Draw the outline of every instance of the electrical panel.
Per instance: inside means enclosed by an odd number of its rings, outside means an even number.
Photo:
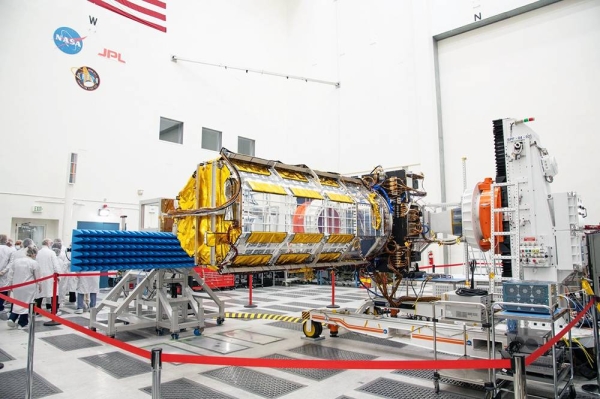
[[[558,306],[557,285],[555,282],[543,281],[532,281],[510,280],[503,283],[503,302],[515,303],[510,305],[505,305],[505,309],[510,311],[530,313],[539,313],[548,314],[548,309],[544,308],[528,306],[532,304],[537,305],[546,305],[553,309]]]
[[[450,304],[446,303],[441,305],[441,318],[448,319],[464,321],[468,321],[480,323],[484,323],[488,321],[488,313],[487,308],[482,307],[473,305],[459,304]]]
[[[519,256],[521,265],[525,267],[545,267],[551,265],[551,251],[547,246],[541,245],[532,237],[527,237],[521,241],[519,248]]]

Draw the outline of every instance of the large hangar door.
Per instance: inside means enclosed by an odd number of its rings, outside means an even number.
[[[599,157],[600,140],[600,2],[595,0],[565,0],[491,25],[438,41],[438,53],[448,201],[459,201],[462,190],[461,156],[467,156],[468,186],[472,186],[486,176],[495,177],[494,150],[492,136],[492,120],[508,117],[535,117],[536,121],[530,125],[541,137],[542,143],[558,161],[559,172],[552,186],[553,192],[578,191],[588,209],[588,223],[600,221],[600,193],[593,183],[600,171]]]

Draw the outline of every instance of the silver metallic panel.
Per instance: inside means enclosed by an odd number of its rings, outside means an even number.
[[[42,340],[54,346],[63,351],[69,351],[92,347],[101,346],[101,344],[97,342],[83,337],[76,334],[63,334],[65,335],[60,335],[48,337],[44,337],[40,338]]]
[[[249,348],[246,346],[231,343],[208,337],[195,337],[192,338],[181,340],[178,342],[185,344],[193,346],[222,354],[226,354],[241,351]]]
[[[118,379],[126,378],[132,376],[151,372],[152,371],[149,360],[145,362],[119,352],[112,352],[108,353],[78,358],[81,360],[105,372]]]
[[[59,325],[53,326],[46,326],[43,324],[47,321],[42,320],[40,320],[35,322],[35,333],[51,331],[57,330],[61,330],[63,328]]]
[[[213,399],[234,399],[234,397],[224,394],[208,387],[185,378],[182,378],[175,380],[164,383],[161,383],[161,399],[180,399],[184,398],[189,399],[204,399],[208,398]],[[152,386],[141,388],[142,391],[151,394],[152,392]]]
[[[234,330],[219,333],[216,335],[221,335],[226,337],[244,341],[258,344],[263,345],[283,340],[284,338],[273,336],[268,335],[247,330],[243,329]]]
[[[26,387],[26,381],[27,369],[18,369],[0,373],[0,398],[5,399],[21,399],[25,397]],[[56,394],[62,392],[62,391],[34,372],[33,375],[33,398],[40,398]]]
[[[268,398],[277,398],[304,387],[303,385],[264,373],[241,367],[226,367],[202,373],[201,374],[224,382],[229,385]]]
[[[307,344],[302,346],[287,350],[291,352],[313,357],[325,359],[338,360],[371,360],[377,358],[376,356],[328,347],[314,344]]]
[[[346,370],[338,369],[315,369],[293,368],[283,368],[278,370],[297,375],[310,379],[317,381],[320,381],[338,374]],[[277,354],[266,356],[263,358],[272,359],[295,359],[288,356]]]
[[[290,329],[288,330],[302,331],[302,324],[300,323],[295,323],[280,321],[268,324],[266,325],[280,328]]]
[[[433,380],[433,370],[396,370],[391,373],[430,380]],[[440,382],[445,384],[482,391],[485,391],[485,389],[482,385],[478,385],[460,381],[445,377],[441,377]]]
[[[131,331],[121,331],[116,333],[115,338],[120,341],[125,342],[129,342],[143,339],[147,338],[147,337]]]
[[[423,399],[463,399],[467,397],[464,395],[459,395],[442,392],[436,394],[433,388],[428,388],[384,378],[379,378],[362,386],[356,390],[391,399],[412,399],[416,398]]]
[[[14,358],[4,351],[0,349],[0,362],[4,362],[14,360],[16,359]],[[37,329],[37,325],[36,328]],[[37,332],[37,330],[35,331]]]
[[[404,348],[408,345],[406,344],[394,341],[387,339],[369,336],[351,332],[341,334],[337,337],[341,339],[346,339],[359,342],[369,343],[386,346],[387,347]]]

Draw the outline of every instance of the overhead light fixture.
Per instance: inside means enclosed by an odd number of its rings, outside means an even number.
[[[104,204],[98,211],[98,215],[104,217],[106,217],[110,215],[110,211],[107,204]]]

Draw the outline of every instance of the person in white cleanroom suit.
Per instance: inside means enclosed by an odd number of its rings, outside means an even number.
[[[8,245],[7,247],[8,237],[4,234],[0,234],[0,293],[7,296],[9,292],[2,289],[2,287],[8,287],[8,268],[10,260],[10,257],[13,251]],[[4,307],[5,300],[0,297],[0,312],[6,313],[8,310],[7,308],[5,312],[5,305]]]
[[[87,309],[84,303],[84,295],[89,293],[89,308],[94,308],[96,304],[97,293],[99,293],[100,277],[98,276],[91,276],[89,277],[78,277],[77,288],[77,308],[75,313],[80,314]]]
[[[39,266],[39,278],[41,278],[52,275],[60,272],[57,256],[50,248],[53,242],[51,239],[45,239],[42,243],[42,249],[39,250],[36,258]],[[48,279],[41,282],[41,290],[36,297],[36,305],[41,308],[42,299],[46,298],[46,308],[49,312],[52,308],[53,279]],[[61,315],[58,311],[59,302],[57,301],[56,315]]]
[[[39,277],[38,272],[38,265],[35,259],[38,252],[33,246],[26,249],[26,257],[21,257],[11,264],[11,268],[9,274],[9,284],[14,285],[36,280]],[[28,308],[13,304],[7,323],[9,327],[14,328],[27,329],[29,324]],[[20,287],[13,289],[13,298],[28,304],[33,301],[37,293],[41,292],[41,282]]]
[[[69,268],[65,261],[61,257],[61,252],[60,248],[58,248],[56,243],[52,245],[52,249],[57,256],[57,260],[59,265],[59,274],[64,274],[69,272]],[[64,299],[67,292],[66,290],[68,281],[66,277],[60,277],[58,285],[58,296],[59,300],[58,304],[60,305]]]

